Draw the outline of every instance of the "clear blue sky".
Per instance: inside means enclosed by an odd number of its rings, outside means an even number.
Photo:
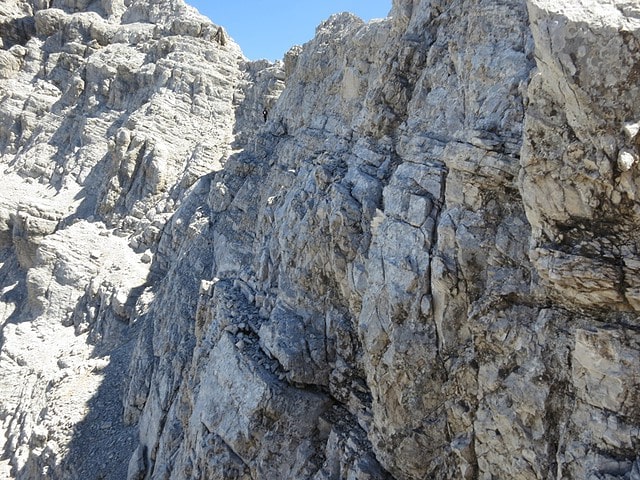
[[[221,25],[240,46],[245,56],[252,60],[264,58],[271,60],[281,59],[291,46],[304,43],[313,38],[317,26],[332,14],[346,11],[354,13],[364,20],[375,18],[385,18],[391,9],[391,0],[225,0],[185,0],[188,4],[192,5],[216,24]]]

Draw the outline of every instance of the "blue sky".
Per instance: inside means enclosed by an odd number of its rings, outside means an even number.
[[[240,46],[245,56],[252,60],[264,58],[271,60],[281,59],[291,46],[304,43],[313,38],[316,26],[332,14],[347,11],[351,12],[366,20],[374,18],[385,18],[391,9],[391,0],[314,0],[310,1],[294,0],[185,0],[188,4],[192,5],[218,25],[222,25],[229,34]]]

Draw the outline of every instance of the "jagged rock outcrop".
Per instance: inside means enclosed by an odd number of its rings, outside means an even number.
[[[280,63],[247,62],[227,33],[178,0],[11,2],[0,7],[2,46],[0,53],[0,157],[4,170],[0,195],[0,415],[4,446],[0,474],[8,478],[251,479],[445,479],[640,478],[638,379],[640,375],[638,324],[640,269],[635,235],[639,121],[637,75],[640,11],[632,1],[582,0],[561,3],[544,0],[394,0],[389,18],[366,23],[350,14],[335,15],[319,26],[313,41],[291,50]]]
[[[124,478],[135,443],[133,428],[124,426],[121,406],[122,386],[137,328],[136,321],[153,297],[154,280],[150,268],[161,231],[186,192],[202,175],[221,167],[221,162],[231,150],[234,124],[234,98],[241,76],[242,53],[224,31],[181,2],[133,2],[107,1],[4,2],[0,14],[2,29],[0,107],[3,116],[0,137],[3,170],[0,209],[2,307],[0,415],[3,423],[2,478]]]

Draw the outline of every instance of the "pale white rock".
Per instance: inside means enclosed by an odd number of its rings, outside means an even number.
[[[141,296],[153,257],[131,251],[125,238],[135,234],[139,245],[152,246],[172,209],[165,210],[170,190],[177,196],[225,155],[231,136],[232,96],[241,53],[228,37],[224,47],[212,40],[218,29],[181,2],[174,4],[186,17],[181,20],[179,12],[159,5],[157,14],[147,10],[148,4],[125,6],[125,2],[104,0],[99,2],[4,2],[0,10],[2,49],[0,57],[0,107],[3,121],[0,130],[0,160],[3,170],[0,207],[1,282],[2,342],[0,362],[3,378],[0,399],[3,447],[15,453],[2,463],[0,476],[8,478],[89,478],[107,475],[123,479],[134,442],[133,430],[123,424],[119,405],[123,378],[130,353],[126,339],[134,335],[127,325],[148,308],[149,296]],[[135,7],[147,11],[150,16],[166,15],[167,22],[155,24],[121,24],[121,16]],[[103,199],[118,204],[122,183],[131,193],[117,213]],[[89,358],[111,350],[99,368],[89,368]],[[201,74],[202,65],[221,65],[222,71],[211,76]],[[143,150],[148,153],[141,171],[131,159]],[[132,133],[118,136],[122,152],[110,145],[118,128]],[[152,218],[136,213],[157,209],[161,210]],[[109,183],[112,170],[120,172],[116,182]],[[194,123],[180,124],[195,111]],[[197,38],[194,50],[186,39]],[[67,351],[78,351],[77,362]],[[228,80],[229,89],[217,87]],[[161,42],[174,33],[174,41]],[[167,91],[167,103],[159,99]],[[100,434],[92,425],[103,426]]]
[[[617,164],[618,162],[618,168],[623,172],[629,171],[638,160],[638,157],[636,153],[632,151],[627,149],[622,149],[618,155]]]
[[[640,131],[640,123],[636,122],[629,122],[624,125],[623,129],[626,135],[628,140],[632,140],[636,138],[636,137]]]
[[[634,2],[597,0],[420,1],[394,0],[389,17],[367,23],[347,12],[321,22],[312,41],[291,49],[280,62],[248,62],[223,27],[210,22],[180,0],[6,0],[0,7],[0,443],[0,478],[217,479],[527,479],[558,478],[633,479],[639,476],[638,364],[637,312],[640,305],[638,130],[638,50],[640,10]]]

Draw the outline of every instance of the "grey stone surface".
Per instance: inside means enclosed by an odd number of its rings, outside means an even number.
[[[313,41],[292,48],[281,62],[248,62],[226,31],[178,0],[8,1],[0,5],[0,426],[0,478],[31,479],[483,479],[639,479],[640,271],[637,236],[638,86],[640,10],[633,1],[464,0],[460,1],[394,0],[388,18],[367,23],[348,13],[336,15],[319,25]]]

